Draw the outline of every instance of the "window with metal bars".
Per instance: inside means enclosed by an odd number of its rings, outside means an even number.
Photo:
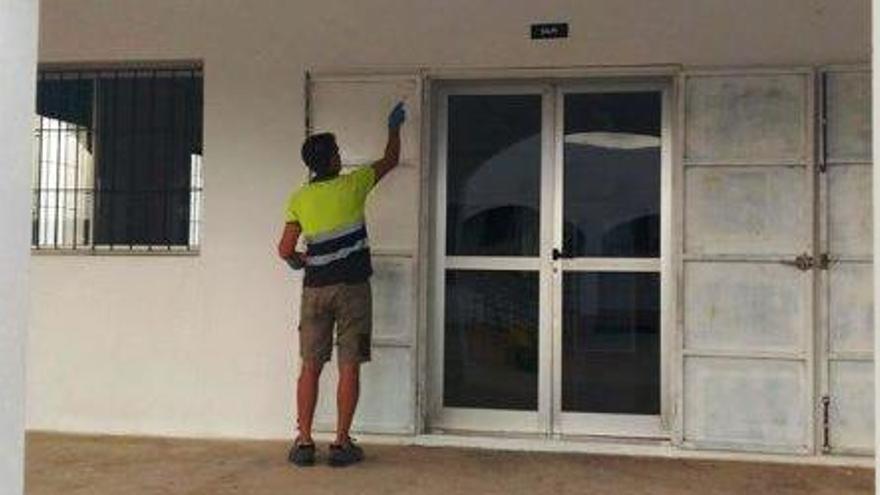
[[[202,191],[202,138],[203,78],[200,66],[98,69],[40,69],[38,80],[35,125],[36,148],[35,155],[32,247],[37,250],[192,251],[199,247]]]

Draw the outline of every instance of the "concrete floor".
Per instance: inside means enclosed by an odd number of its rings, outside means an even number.
[[[873,470],[862,469],[704,461],[592,456],[571,454],[518,453],[455,449],[366,445],[367,462],[347,469],[332,469],[323,465],[302,470],[286,463],[287,444],[280,442],[211,441],[50,435],[33,433],[28,436],[26,494],[39,495],[230,494],[266,495],[291,493],[314,494],[429,494],[527,494],[531,495],[554,494],[645,494],[660,495],[683,494],[829,494],[840,495],[873,493]]]

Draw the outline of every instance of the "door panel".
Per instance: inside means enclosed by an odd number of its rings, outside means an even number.
[[[811,276],[777,263],[714,263],[688,263],[684,272],[685,308],[685,347],[690,350],[755,352],[779,352],[796,353],[805,351],[805,328],[809,323],[807,310],[811,291]]]
[[[443,404],[447,407],[537,411],[538,406],[538,367],[539,311],[538,276],[537,272],[457,270],[449,270],[446,274],[446,294],[444,358],[444,387]]]
[[[870,257],[872,252],[873,232],[871,209],[871,188],[872,180],[871,167],[867,165],[841,165],[829,164],[827,173],[828,189],[828,206],[829,250],[838,256],[849,257],[857,256]]]
[[[319,74],[307,79],[307,107],[311,133],[332,132],[336,135],[344,167],[364,165],[381,157],[387,138],[386,115],[397,101],[405,101],[409,118],[402,129],[402,164],[379,184],[367,203],[366,214],[375,274],[372,280],[374,301],[373,363],[363,368],[363,389],[353,429],[375,433],[412,433],[416,431],[416,402],[415,398],[417,297],[416,275],[419,266],[418,257],[421,166],[420,159],[421,79],[415,74],[380,76],[342,76]],[[337,373],[335,363],[326,366],[322,378],[322,392],[316,415],[316,427],[332,432],[336,426],[335,386]]]
[[[448,101],[448,147],[446,161],[446,256],[538,256],[540,236],[541,167],[542,163],[542,96],[538,94],[519,95],[450,95]]]
[[[830,388],[834,394],[829,413],[830,425],[830,442],[832,449],[839,452],[860,453],[866,454],[872,452],[874,447],[874,390],[873,363],[869,361],[833,361],[830,366]]]
[[[562,412],[660,415],[660,277],[658,273],[598,273],[568,272],[563,276],[562,381]]]
[[[416,291],[417,284],[415,270],[415,265],[409,256],[375,256],[372,261],[374,274],[371,280],[373,303],[373,340],[379,345],[385,343],[412,344],[415,339],[414,327],[416,327],[415,314],[411,311],[401,311],[400,306],[405,304]]]
[[[825,208],[822,226],[823,249],[829,260],[820,289],[825,317],[821,330],[825,335],[820,371],[824,376],[822,389],[828,400],[828,437],[823,439],[823,448],[831,453],[852,454],[870,454],[873,450],[874,415],[873,394],[873,346],[874,336],[872,270],[871,145],[871,80],[869,71],[840,69],[826,72],[822,76],[826,127],[824,134],[824,161],[827,171],[822,176]]]
[[[546,290],[547,268],[539,257],[542,245],[547,243],[543,187],[547,165],[547,102],[543,86],[493,87],[477,85],[445,88],[439,92],[438,133],[438,226],[436,242],[438,253],[435,287],[441,303],[435,318],[432,423],[435,428],[519,432],[540,431],[539,416],[546,413],[541,370],[547,336],[548,306]]]
[[[831,353],[872,353],[874,348],[873,317],[873,280],[872,265],[868,263],[855,263],[841,262],[832,266],[829,271],[829,301],[830,347]]]
[[[391,347],[374,344],[371,363],[362,368],[361,389],[360,400],[354,422],[353,429],[360,432],[410,434],[414,433],[413,420],[413,413],[415,405],[415,389],[411,374],[414,367],[414,356],[409,347]],[[320,393],[315,419],[315,428],[320,431],[333,432],[336,428],[337,409],[335,392],[338,381],[338,368],[335,352],[332,361],[325,365],[320,381]]]
[[[807,79],[798,74],[765,75],[727,75],[719,74],[690,78],[686,96],[686,155],[689,161],[722,164],[744,162],[757,164],[784,160],[802,162],[805,158],[805,127],[808,121],[806,105]]]
[[[554,364],[555,399],[554,430],[564,434],[595,434],[661,436],[660,421],[662,393],[661,273],[663,204],[662,186],[664,175],[664,89],[662,85],[624,85],[561,87],[557,94],[558,158],[557,169],[562,171],[557,184],[557,240],[564,261],[555,260],[554,292],[558,325],[554,327],[554,345],[559,362]]]
[[[684,314],[683,413],[683,444],[695,448],[724,448],[768,452],[806,452],[813,448],[813,365],[813,270],[793,266],[797,256],[814,254],[814,206],[811,134],[812,73],[704,73],[685,76],[684,260],[683,303]]]
[[[803,168],[793,168],[762,166],[736,167],[712,167],[690,167],[686,174],[686,230],[685,249],[690,254],[776,255],[801,252],[809,242],[812,231],[804,198],[807,194],[807,179]]]
[[[798,361],[714,358],[697,357],[687,360],[684,371],[685,383],[684,392],[685,400],[684,423],[686,439],[692,439],[709,448],[735,448],[742,449],[759,444],[764,451],[787,451],[795,447],[804,451],[809,444],[808,383],[805,367]]]
[[[871,77],[869,71],[853,71],[849,72],[827,72],[825,78],[826,89],[827,145],[827,159],[832,162],[852,161],[866,163],[871,161],[872,136],[871,131]]]
[[[387,140],[386,120],[388,112],[400,100],[407,105],[407,121],[402,129],[401,165],[378,185],[367,204],[367,220],[371,246],[375,255],[384,252],[415,254],[417,249],[420,173],[419,155],[420,151],[421,83],[416,76],[374,76],[338,77],[328,76],[313,76],[309,82],[309,108],[311,133],[332,132],[336,135],[343,166],[347,168],[371,163],[381,157]]]
[[[575,93],[564,95],[563,250],[568,257],[660,257],[660,214],[661,92]]]
[[[311,79],[309,92],[311,123],[313,133],[333,132],[337,137],[341,158],[344,165],[361,165],[369,163],[381,157],[387,137],[386,117],[389,111],[398,101],[403,101],[407,108],[407,121],[402,129],[401,162],[411,164],[418,162],[420,137],[419,129],[420,115],[420,82],[416,76],[364,76],[350,77],[316,76]]]

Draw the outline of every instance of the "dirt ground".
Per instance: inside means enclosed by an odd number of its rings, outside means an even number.
[[[282,494],[444,494],[514,494],[545,495],[578,494],[644,494],[661,495],[684,494],[760,494],[765,495],[806,494],[873,494],[873,471],[866,469],[600,456],[573,454],[519,453],[458,449],[365,445],[368,460],[354,467],[335,469],[322,464],[309,468],[298,468],[286,463],[287,443],[275,442],[177,440],[122,437],[95,437],[31,434],[27,437],[26,494],[31,495],[117,495],[148,494],[223,495],[228,494],[271,495]],[[325,445],[320,445],[319,455],[326,453]]]

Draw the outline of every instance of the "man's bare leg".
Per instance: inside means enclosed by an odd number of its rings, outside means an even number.
[[[359,398],[359,377],[360,363],[347,363],[339,365],[339,377],[337,393],[337,408],[338,412],[336,444],[340,445],[346,442],[349,438],[349,433]]]
[[[323,365],[317,362],[304,362],[302,366],[298,382],[297,394],[298,426],[298,438],[300,443],[307,444],[313,443],[312,434],[312,426],[318,395],[318,390],[319,380]]]

